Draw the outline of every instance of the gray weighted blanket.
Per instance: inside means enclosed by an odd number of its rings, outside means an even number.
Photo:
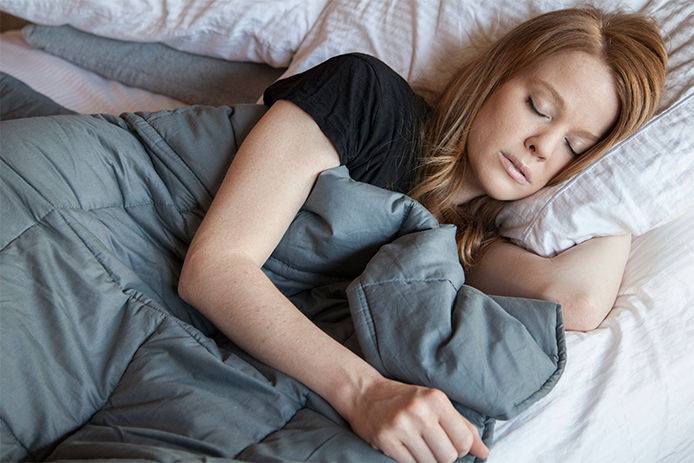
[[[176,296],[177,277],[187,247],[237,147],[264,109],[252,105],[229,108],[196,107],[147,114],[50,116],[5,121],[1,123],[0,193],[2,201],[0,232],[1,460],[86,459],[120,458],[162,461],[391,461],[357,437],[329,405],[298,382],[253,359],[220,334],[199,313]],[[307,201],[263,270],[314,323],[361,355],[388,377],[443,389],[491,445],[494,420],[512,417],[553,388],[560,375],[566,358],[560,307],[550,302],[487,296],[464,284],[464,275],[456,256],[453,226],[439,225],[426,209],[406,196],[354,181],[343,166],[322,174]]]

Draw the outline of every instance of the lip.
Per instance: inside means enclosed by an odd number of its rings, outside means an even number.
[[[499,155],[501,163],[508,175],[519,184],[526,185],[530,183],[530,175],[527,166],[513,156],[500,151]]]

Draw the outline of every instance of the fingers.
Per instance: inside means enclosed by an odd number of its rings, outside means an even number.
[[[381,450],[387,455],[400,463],[452,463],[458,458],[470,453],[480,458],[486,458],[489,452],[479,436],[476,428],[468,422],[467,426],[463,425],[464,433],[455,437],[460,446],[453,445],[453,441],[443,427],[437,426],[427,428],[423,434],[410,437],[403,442],[399,441],[381,445]]]
[[[423,463],[418,461],[410,452],[408,448],[401,442],[396,442],[390,445],[386,445],[379,449],[382,452],[386,455],[399,463]]]
[[[482,458],[486,457],[489,451],[480,438],[476,428],[457,412],[448,398],[442,391],[423,387],[415,386],[384,379],[382,382],[375,383],[360,396],[353,409],[348,415],[353,431],[387,455],[401,463],[412,462],[420,463],[431,462],[451,463],[459,457],[469,453]]]
[[[381,446],[381,451],[387,455],[400,463],[452,463],[459,457],[458,453],[447,437],[444,431],[439,427],[438,432],[440,435],[433,438],[431,433],[426,438],[422,435],[414,435],[408,438],[403,442],[398,441]]]
[[[490,452],[488,448],[484,443],[477,430],[475,426],[468,422],[468,426],[473,429],[473,440],[468,453],[469,453],[479,458],[487,458]]]
[[[436,426],[426,430],[422,436],[426,442],[422,442],[426,445],[428,452],[429,458],[421,461],[432,461],[444,463],[452,463],[460,456],[460,452],[453,443],[445,430],[440,426]]]
[[[398,411],[394,417],[389,421],[388,425],[382,428],[374,435],[373,446],[400,463],[417,463],[436,462],[435,458],[422,436],[420,432],[421,424],[413,411],[407,408]]]
[[[408,426],[411,431],[407,436],[402,447],[397,450],[398,455],[402,455],[398,461],[413,461],[419,463],[431,462],[452,463],[458,458],[469,453],[485,459],[488,455],[489,451],[481,439],[476,427],[457,412],[448,398],[443,392],[431,388],[421,396],[422,400],[410,404],[402,421],[414,426]]]
[[[447,434],[448,438],[457,451],[457,457],[461,457],[469,453],[479,458],[486,458],[489,454],[489,450],[482,440],[476,427],[456,411],[449,401],[450,407],[447,412],[441,416],[441,426]]]

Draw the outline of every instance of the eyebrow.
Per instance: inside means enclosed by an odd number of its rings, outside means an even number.
[[[544,80],[540,79],[538,82],[542,88],[549,92],[552,98],[559,109],[563,112],[566,108],[566,102],[557,90],[548,82]],[[593,141],[597,141],[601,138],[585,130],[578,130],[574,133],[582,138],[586,138]]]

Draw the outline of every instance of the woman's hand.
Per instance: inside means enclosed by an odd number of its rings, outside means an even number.
[[[353,431],[374,447],[399,462],[451,462],[469,453],[484,459],[490,452],[482,441],[475,427],[457,412],[446,395],[440,390],[406,384],[381,378],[357,397],[354,408],[346,414]]]

